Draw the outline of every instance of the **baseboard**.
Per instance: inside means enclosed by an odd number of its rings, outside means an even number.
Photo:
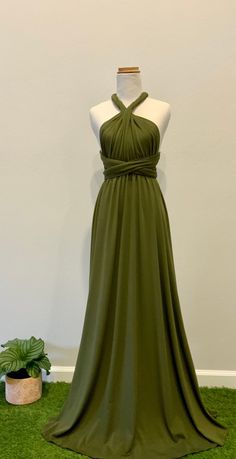
[[[221,387],[223,386],[231,388],[236,388],[236,371],[224,370],[196,370],[198,382],[200,386],[214,386]],[[60,381],[71,382],[73,375],[75,366],[52,366],[50,375],[43,377],[43,380],[50,382],[55,382]]]
[[[214,386],[219,387],[236,388],[236,371],[226,370],[196,370],[197,379],[200,386],[205,386],[212,387]],[[50,375],[46,375],[46,372],[43,371],[43,381],[50,382],[57,382],[61,381],[70,383],[73,377],[75,366],[52,366],[50,371]],[[4,376],[0,379],[4,380]]]
[[[207,386],[211,387],[215,386],[220,387],[226,387],[235,389],[236,387],[236,371],[230,370],[196,370],[199,385],[202,386]]]
[[[52,366],[50,370],[50,375],[43,374],[43,381],[52,382],[64,381],[65,382],[71,382],[73,377],[75,367],[73,366]]]

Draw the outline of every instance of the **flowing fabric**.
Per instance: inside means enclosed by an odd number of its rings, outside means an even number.
[[[148,93],[144,91],[126,108],[115,93],[110,97],[118,110],[117,114],[103,123],[100,129],[101,152],[100,156],[104,166],[104,180],[99,190],[95,204],[92,223],[88,298],[81,341],[70,391],[59,414],[48,420],[41,433],[45,439],[63,448],[67,448],[92,458],[117,459],[128,457],[132,459],[174,459],[192,453],[224,445],[227,429],[203,405],[183,322],[177,288],[169,221],[166,205],[157,178],[156,166],[160,156],[160,131],[154,122],[133,113],[134,108],[147,98]]]

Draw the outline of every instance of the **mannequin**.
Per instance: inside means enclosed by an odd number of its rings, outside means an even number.
[[[143,90],[139,67],[119,67],[117,73],[117,79],[116,77],[117,88],[116,92],[119,98],[126,107],[134,100],[138,97]],[[170,109],[170,105],[166,102],[154,99],[148,96],[139,106],[134,109],[133,113],[151,120],[157,125],[160,133],[160,145],[162,141],[169,122],[171,113]],[[103,123],[117,114],[119,110],[117,109],[110,97],[110,99],[97,105],[92,107],[89,111],[91,125],[100,146],[100,128]]]
[[[189,453],[200,451],[224,444],[228,428],[211,416],[203,404],[185,330],[178,293],[168,211],[157,177],[156,166],[159,160],[160,129],[163,137],[170,115],[170,108],[167,103],[149,98],[147,91],[143,91],[138,68],[119,69],[117,76],[117,94],[90,110],[92,124],[104,151],[100,152],[104,167],[104,178],[97,195],[92,219],[90,252],[89,288],[82,336],[70,391],[60,413],[46,424],[42,432],[47,440],[91,458],[115,459],[170,459],[182,457]]]

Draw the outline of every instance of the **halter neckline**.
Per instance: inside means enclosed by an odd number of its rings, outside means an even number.
[[[113,93],[111,97],[111,98],[121,110],[128,110],[132,109],[144,100],[145,100],[148,95],[147,91],[142,91],[138,97],[134,100],[126,107],[122,101],[118,96],[117,93]]]

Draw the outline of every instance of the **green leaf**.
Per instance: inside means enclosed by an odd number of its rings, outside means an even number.
[[[46,370],[47,374],[50,374],[49,369],[50,371],[51,365],[51,364],[47,356],[44,354],[41,359],[37,359],[37,363],[39,366],[41,368]]]
[[[17,339],[11,340],[1,346],[4,347],[9,347],[12,349],[17,349],[19,355],[23,360],[30,361],[38,357],[42,354],[44,347],[44,343],[42,339],[36,339],[33,335],[30,339],[26,340],[21,339]]]
[[[0,353],[0,370],[1,374],[7,374],[5,372],[16,371],[22,368],[26,368],[27,370],[31,371],[32,375],[38,375],[41,370],[41,368],[45,368],[47,375],[51,365],[44,352],[44,341],[41,339],[37,339],[33,336],[27,340],[17,338],[13,340],[10,340],[0,346],[8,348]]]
[[[21,340],[17,338],[16,339],[7,341],[5,344],[1,344],[2,347],[10,347],[14,348],[12,347],[20,348],[20,342],[24,340]]]
[[[26,369],[27,371],[30,376],[35,378],[38,377],[41,371],[41,370],[37,363],[35,362],[29,362],[28,364],[27,362]]]
[[[21,358],[18,350],[13,348],[14,349],[7,349],[4,351],[0,353],[0,371],[5,373],[8,372],[12,371],[16,371],[22,368],[25,368],[26,364],[26,361],[22,360]]]
[[[43,351],[44,347],[44,343],[42,339],[37,339],[33,336],[28,340],[24,340],[24,341],[22,344],[22,350],[26,360],[29,361],[36,359]]]

